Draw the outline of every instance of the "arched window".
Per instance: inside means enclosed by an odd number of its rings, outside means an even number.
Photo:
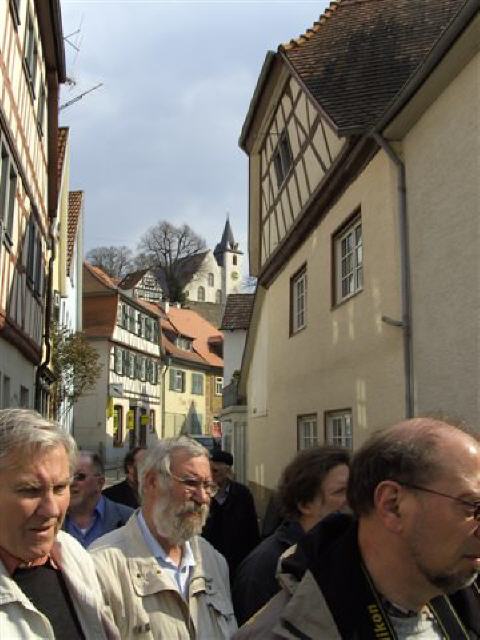
[[[199,286],[198,288],[198,292],[197,297],[198,297],[198,301],[205,301],[205,289],[203,286]]]
[[[216,303],[221,303],[222,301],[222,293],[220,289],[217,289],[216,292],[215,299]]]
[[[234,266],[237,266],[237,256],[235,255],[233,255],[232,262]]]
[[[212,273],[208,273],[208,285],[213,287],[214,285],[214,274]]]

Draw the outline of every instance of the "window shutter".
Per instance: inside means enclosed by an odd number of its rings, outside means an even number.
[[[169,374],[169,386],[170,390],[174,390],[175,388],[175,371],[174,369],[170,369]]]

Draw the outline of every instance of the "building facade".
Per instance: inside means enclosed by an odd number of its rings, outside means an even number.
[[[478,261],[476,249],[467,249],[453,267],[441,260],[472,233],[478,217],[480,196],[473,167],[480,154],[478,130],[478,41],[478,3],[449,0],[381,2],[367,1],[360,3],[334,3],[305,35],[268,54],[242,131],[241,144],[250,161],[250,272],[260,279],[245,349],[240,391],[248,398],[247,473],[261,500],[275,486],[281,469],[298,449],[324,442],[356,449],[373,430],[427,410],[455,413],[477,423],[479,406],[470,374],[477,370],[478,296],[468,296],[468,265]],[[455,345],[457,367],[445,345]],[[368,37],[369,48],[354,49]],[[452,317],[462,307],[462,320]],[[460,306],[450,305],[452,295]]]
[[[51,301],[51,276],[49,264],[53,244],[54,222],[57,211],[58,191],[57,172],[58,98],[59,84],[65,81],[65,63],[59,1],[51,0],[39,3],[32,0],[9,0],[0,4],[0,71],[3,90],[0,104],[0,406],[35,406],[41,411],[47,411],[50,378],[44,348],[44,339],[49,342],[49,312]]]
[[[102,370],[94,389],[80,398],[74,408],[74,435],[80,447],[99,451],[108,466],[120,466],[126,452],[136,446],[149,446],[162,436],[161,416],[162,372],[160,337],[159,310],[150,303],[124,295],[107,275],[98,268],[84,262],[83,301],[83,326],[86,337],[99,354]]]

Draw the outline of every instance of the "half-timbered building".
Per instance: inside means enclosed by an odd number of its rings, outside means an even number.
[[[49,327],[45,320],[50,303],[49,264],[53,241],[53,226],[57,208],[57,126],[59,84],[65,80],[65,63],[59,1],[7,0],[0,4],[0,85],[2,89],[0,100],[0,406],[34,406],[46,412],[49,378],[46,354],[43,350],[45,333],[47,344]]]
[[[479,65],[478,4],[477,0],[340,0],[333,3],[305,34],[267,54],[241,134],[240,145],[249,156],[249,250],[251,274],[259,279],[243,362],[240,392],[248,398],[248,477],[259,492],[275,486],[280,471],[297,449],[324,442],[356,449],[373,429],[421,412],[439,410],[456,413],[478,424],[478,333],[479,293],[470,287],[472,266],[478,271],[478,166],[480,154],[478,82]]]
[[[126,452],[137,445],[148,446],[161,437],[161,358],[159,308],[146,301],[125,295],[116,285],[112,279],[100,269],[84,262],[83,277],[83,330],[88,341],[98,352],[102,369],[94,388],[79,399],[74,408],[74,437],[81,447],[99,451],[108,466],[120,466]]]

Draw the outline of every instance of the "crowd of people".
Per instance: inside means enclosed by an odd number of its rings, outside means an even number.
[[[280,522],[270,535],[261,539],[253,497],[248,488],[234,480],[232,454],[222,450],[210,453],[198,442],[186,436],[161,440],[149,449],[135,448],[125,458],[125,480],[106,489],[103,462],[95,452],[77,450],[74,440],[51,421],[28,409],[0,410],[0,639],[100,640],[104,639],[233,640],[390,640],[480,639],[480,592],[476,581],[480,568],[480,445],[477,433],[448,419],[425,417],[405,421],[374,433],[352,457],[345,449],[323,446],[298,452],[281,474],[275,503]]]

